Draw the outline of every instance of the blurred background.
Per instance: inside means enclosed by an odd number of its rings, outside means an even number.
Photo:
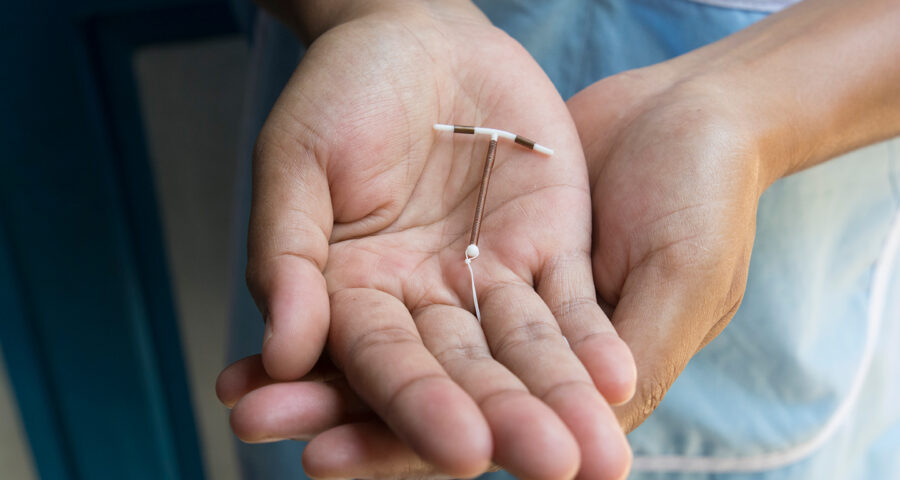
[[[207,478],[230,480],[239,476],[226,410],[215,398],[213,382],[225,362],[233,234],[231,218],[249,59],[247,38],[227,1],[149,0],[67,2],[43,0],[6,5],[0,23],[3,72],[0,76],[0,156],[0,458],[0,479]]]

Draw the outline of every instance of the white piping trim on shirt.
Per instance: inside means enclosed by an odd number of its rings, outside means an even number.
[[[717,7],[742,10],[771,13],[779,11],[795,3],[799,3],[800,0],[688,0],[695,3],[704,4]]]
[[[750,472],[777,469],[802,460],[812,454],[829,440],[848,417],[861,391],[875,352],[877,339],[887,304],[888,285],[894,274],[893,270],[899,260],[900,250],[900,210],[898,210],[883,248],[876,263],[867,315],[867,329],[865,347],[854,380],[846,397],[822,429],[810,439],[784,450],[746,457],[694,457],[669,455],[657,456],[634,456],[633,471],[668,471],[718,473],[727,472]]]

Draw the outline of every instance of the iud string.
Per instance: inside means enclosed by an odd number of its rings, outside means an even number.
[[[476,316],[480,323],[481,318],[475,285],[474,274],[471,262],[481,254],[477,245],[483,220],[486,197],[496,155],[496,150],[499,138],[504,138],[512,141],[524,147],[549,156],[553,155],[553,150],[538,144],[527,138],[502,130],[481,127],[437,124],[432,127],[437,131],[446,131],[456,133],[478,135],[490,135],[491,138],[485,162],[471,231],[469,244],[465,251],[465,262],[469,270],[472,289],[473,300]]]

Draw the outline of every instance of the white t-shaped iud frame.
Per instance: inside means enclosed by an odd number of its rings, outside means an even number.
[[[525,147],[546,155],[552,156],[554,152],[552,149],[538,144],[531,140],[507,131],[497,129],[481,127],[456,125],[434,124],[434,130],[465,134],[484,135],[489,135],[493,137],[504,138],[512,141]]]
[[[474,273],[470,262],[481,254],[477,245],[484,213],[484,207],[491,174],[496,154],[498,139],[503,138],[510,140],[524,147],[549,156],[553,155],[553,150],[524,137],[503,130],[481,127],[439,124],[434,124],[433,128],[437,131],[477,135],[490,135],[491,139],[485,162],[469,243],[465,251],[465,261],[470,273],[474,306],[477,318],[480,322],[481,318],[474,281]]]

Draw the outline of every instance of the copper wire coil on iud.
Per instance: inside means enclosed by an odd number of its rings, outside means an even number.
[[[473,300],[476,316],[480,323],[481,318],[475,285],[474,274],[471,262],[481,254],[477,246],[482,226],[488,189],[491,175],[495,161],[498,142],[500,138],[508,139],[521,146],[548,156],[553,156],[553,150],[524,137],[502,130],[483,127],[456,125],[436,124],[432,127],[437,131],[476,135],[490,135],[490,142],[485,162],[468,246],[465,251],[465,262],[469,270],[472,288]]]
[[[497,137],[492,137],[490,141],[488,152],[484,165],[483,173],[476,206],[475,214],[471,231],[469,245],[477,245],[482,221],[484,213],[484,205],[496,154],[496,150],[498,142]]]

